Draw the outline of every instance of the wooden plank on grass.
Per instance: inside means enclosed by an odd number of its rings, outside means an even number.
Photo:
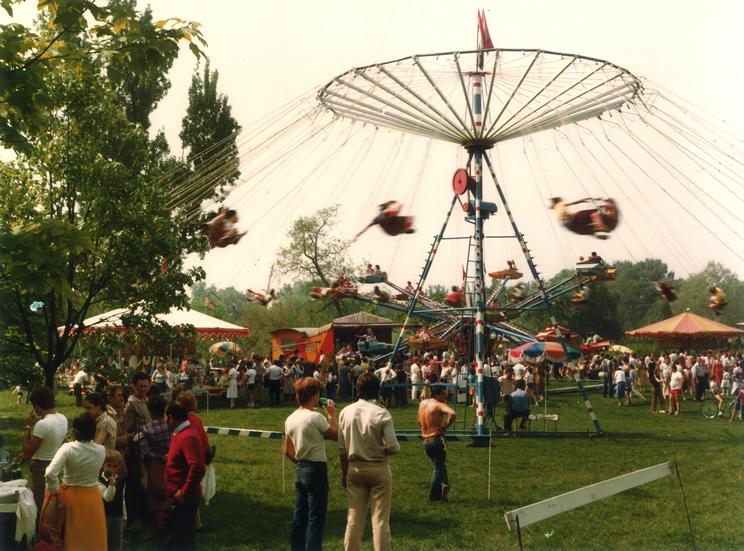
[[[517,529],[517,517],[521,528],[553,516],[647,483],[663,478],[672,474],[673,462],[666,462],[657,465],[639,470],[581,488],[532,504],[505,513],[505,518],[510,531]]]

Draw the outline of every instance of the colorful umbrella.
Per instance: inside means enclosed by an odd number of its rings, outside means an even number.
[[[228,354],[239,355],[243,355],[243,350],[241,346],[233,342],[229,341],[222,341],[214,344],[210,346],[209,351],[212,354],[218,356],[224,356]]]
[[[509,358],[512,364],[523,360],[528,361],[537,361],[560,362],[568,360],[574,360],[580,358],[580,351],[570,346],[566,346],[567,355],[559,342],[532,342],[521,345],[513,349],[509,353]]]

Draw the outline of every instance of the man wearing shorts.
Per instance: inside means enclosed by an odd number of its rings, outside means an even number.
[[[684,377],[681,366],[676,366],[674,371],[670,376],[669,404],[668,413],[671,415],[680,415],[680,403],[682,390],[684,381]]]

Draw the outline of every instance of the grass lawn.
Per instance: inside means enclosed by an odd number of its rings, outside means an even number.
[[[595,390],[590,394],[606,435],[602,437],[530,438],[497,437],[493,439],[491,496],[488,500],[489,448],[469,448],[466,442],[449,442],[447,463],[452,486],[449,504],[429,504],[426,499],[431,468],[419,441],[403,442],[400,454],[391,459],[394,483],[392,522],[393,545],[396,550],[518,549],[517,536],[506,529],[503,512],[631,471],[676,459],[683,481],[697,550],[744,550],[744,483],[742,473],[744,423],[702,418],[695,403],[686,401],[680,418],[650,413],[647,402],[621,408]],[[200,549],[286,549],[293,506],[293,465],[282,458],[281,441],[209,435],[218,448],[215,463],[218,491],[210,506],[201,508],[206,530],[197,536]],[[645,549],[656,550],[693,549],[677,478],[669,477],[529,526],[522,533],[525,549]],[[200,411],[206,425],[271,430],[281,430],[291,407],[225,410],[224,403],[212,400],[210,412]],[[328,443],[331,489],[325,543],[327,549],[341,549],[346,513],[344,490],[340,487],[336,444]],[[19,450],[26,405],[16,406],[9,391],[0,395],[1,431],[11,452]],[[576,394],[560,394],[551,399],[549,412],[561,413],[560,427],[565,430],[589,430],[590,424]],[[393,410],[397,429],[415,429],[415,406]],[[131,533],[129,549],[156,549],[153,540],[145,533]],[[63,395],[60,410],[70,417],[77,413],[72,398]],[[364,549],[372,549],[368,525]]]

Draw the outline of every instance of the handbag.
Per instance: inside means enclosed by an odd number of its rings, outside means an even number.
[[[205,461],[205,465],[207,465],[211,464],[216,454],[216,445],[210,445],[208,448],[206,455]]]
[[[39,541],[32,547],[33,551],[40,551],[61,550],[63,546],[62,538],[66,511],[66,506],[57,494],[50,494],[45,501],[42,507],[37,533]]]

